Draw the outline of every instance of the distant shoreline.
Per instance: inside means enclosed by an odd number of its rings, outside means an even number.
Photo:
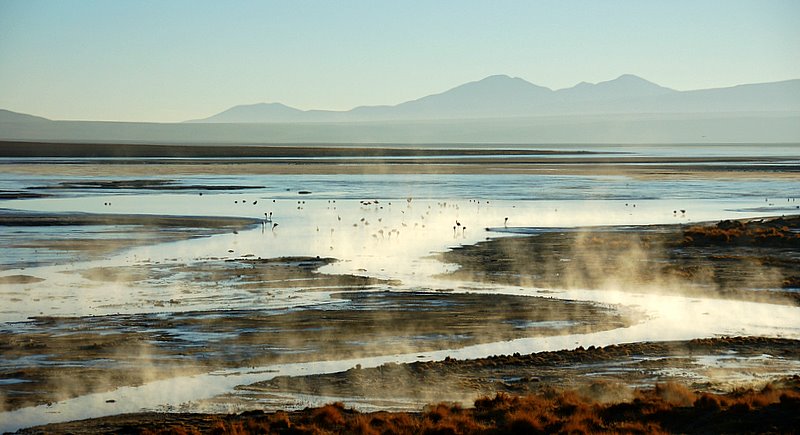
[[[435,143],[425,144],[381,143],[372,145],[355,143],[351,144],[297,143],[275,144],[187,144],[92,142],[0,141],[0,158],[47,158],[189,158],[193,159],[204,158],[218,160],[249,158],[320,158],[439,157],[543,157],[543,162],[554,163],[553,157],[566,156],[571,163],[575,157],[614,156],[600,158],[604,162],[654,163],[726,161],[730,162],[777,161],[782,159],[773,157],[625,157],[626,151],[594,151],[587,149],[596,146],[606,146],[625,149],[625,145],[604,144],[509,144],[491,143],[439,144]],[[746,146],[746,144],[704,144],[701,146]]]
[[[87,158],[143,158],[147,157],[208,158],[258,158],[271,157],[275,158],[296,157],[387,157],[442,156],[565,155],[591,155],[597,152],[581,150],[542,150],[520,149],[521,144],[485,144],[489,149],[474,148],[477,144],[465,144],[466,148],[451,144],[381,144],[373,146],[362,144],[280,144],[258,145],[234,144],[228,145],[192,144],[74,143],[70,142],[14,141],[0,141],[0,157],[64,157]]]
[[[0,158],[50,157],[59,158],[195,158],[223,159],[260,158],[312,158],[351,157],[355,158],[400,157],[493,157],[508,156],[543,157],[546,162],[553,163],[553,157],[563,156],[574,162],[574,157],[591,157],[599,154],[625,156],[627,147],[646,146],[664,146],[664,144],[571,144],[479,143],[273,143],[256,144],[242,143],[220,144],[204,143],[108,142],[32,141],[0,140]],[[720,157],[706,158],[647,158],[626,158],[628,162],[640,163],[645,162],[691,162],[720,161]],[[779,159],[771,157],[728,157],[723,161],[774,161]],[[675,146],[756,146],[764,144],[718,143],[714,144],[680,144]],[[591,147],[612,147],[620,151],[593,151]],[[800,143],[769,143],[774,146],[800,146]],[[618,158],[603,157],[604,162],[621,162]]]
[[[773,155],[693,156],[682,153],[666,156],[639,155],[627,151],[625,146],[613,147],[620,151],[610,151],[611,145],[595,145],[604,149],[592,150],[589,145],[459,144],[377,144],[373,146],[361,144],[292,144],[254,145],[85,143],[0,141],[0,165],[3,171],[25,174],[70,175],[90,173],[94,176],[151,176],[156,166],[158,174],[165,177],[195,174],[462,174],[617,175],[645,178],[739,177],[752,178],[800,178],[800,167],[796,166],[797,154],[786,156]],[[756,144],[752,144],[754,154],[758,154]],[[738,146],[734,144],[719,144],[715,146]]]

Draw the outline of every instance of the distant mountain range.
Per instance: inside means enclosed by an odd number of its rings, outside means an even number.
[[[276,143],[406,143],[410,144],[441,143],[587,143],[800,143],[800,80],[745,85],[723,88],[688,91],[669,89],[632,75],[624,75],[612,80],[595,84],[581,83],[568,89],[554,90],[532,84],[522,79],[496,75],[439,93],[392,106],[363,106],[346,111],[300,110],[276,103],[237,106],[207,118],[179,123],[149,123],[82,121],[57,121],[0,109],[0,140],[57,142],[261,144]]]
[[[505,75],[497,75],[461,85],[441,93],[424,97],[392,106],[361,106],[348,111],[301,110],[278,103],[266,103],[236,106],[204,119],[186,121],[193,123],[269,123],[403,121],[510,118],[541,116],[635,114],[661,114],[775,112],[800,111],[800,79],[772,83],[752,84],[723,88],[688,91],[679,91],[664,87],[628,73],[613,80],[592,84],[583,82],[573,87],[556,91]]]

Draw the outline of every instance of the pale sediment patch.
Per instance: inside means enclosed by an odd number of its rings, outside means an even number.
[[[0,276],[0,284],[31,284],[40,282],[45,281],[45,279],[30,275],[17,274],[17,275]]]

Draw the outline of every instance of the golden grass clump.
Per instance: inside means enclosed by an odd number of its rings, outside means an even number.
[[[687,228],[684,232],[683,245],[751,245],[783,247],[788,246],[798,246],[800,242],[800,234],[795,232],[781,219],[776,219],[771,221],[761,222],[756,221],[746,222],[726,220],[711,226],[698,225]]]
[[[320,427],[325,428],[333,429],[338,427],[342,427],[345,423],[345,419],[342,413],[344,406],[340,401],[332,404],[328,404],[320,408],[314,409],[311,413],[311,417],[314,423]]]
[[[760,390],[744,389],[725,394],[695,392],[683,385],[674,383],[659,384],[655,388],[635,391],[632,400],[605,403],[594,400],[575,391],[548,390],[535,395],[517,396],[501,393],[476,400],[473,408],[462,408],[459,404],[441,403],[428,406],[421,412],[382,412],[363,413],[347,408],[340,402],[302,411],[267,413],[257,411],[238,415],[216,416],[194,425],[190,422],[159,429],[142,429],[139,433],[148,435],[209,433],[222,435],[261,434],[349,434],[378,435],[426,434],[437,435],[525,433],[529,434],[562,433],[567,434],[616,433],[630,434],[762,432],[766,429],[775,433],[791,433],[800,427],[800,377],[792,377],[780,384],[768,385]]]

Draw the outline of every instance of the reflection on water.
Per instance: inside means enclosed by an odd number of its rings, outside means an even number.
[[[800,206],[792,196],[800,191],[800,179],[750,179],[636,180],[619,176],[464,175],[241,175],[212,177],[196,176],[182,178],[179,182],[189,185],[242,185],[263,187],[247,191],[166,193],[146,190],[56,189],[49,198],[1,201],[2,208],[40,211],[172,215],[271,217],[270,221],[250,230],[153,246],[141,246],[85,263],[80,252],[70,253],[69,265],[30,267],[65,254],[18,243],[53,237],[79,240],[84,237],[141,237],[120,227],[4,227],[0,240],[7,248],[0,252],[0,264],[7,268],[0,275],[24,274],[46,279],[40,283],[2,284],[6,302],[0,312],[0,321],[22,320],[33,315],[92,315],[122,312],[163,311],[165,305],[174,310],[215,309],[225,299],[225,308],[250,308],[264,303],[252,295],[226,299],[224,287],[195,289],[189,298],[184,282],[166,280],[156,287],[139,282],[93,282],[68,272],[95,267],[147,264],[181,264],[207,258],[318,256],[338,258],[339,262],[323,267],[322,272],[355,274],[397,280],[407,289],[450,289],[453,284],[433,278],[453,267],[430,258],[429,254],[462,244],[473,244],[486,238],[553,228],[593,225],[632,225],[682,223],[781,214]],[[287,305],[321,302],[321,296],[305,293],[288,300],[296,291],[290,288],[280,300]],[[47,186],[80,178],[21,178],[27,186]],[[4,184],[21,180],[13,175],[1,175]],[[178,307],[168,303],[175,298],[185,301]]]
[[[448,201],[407,197],[362,201],[348,198],[318,199],[314,195],[295,195],[293,199],[274,199],[258,194],[141,194],[86,196],[7,201],[8,205],[38,211],[72,211],[221,216],[233,214],[263,219],[271,213],[271,221],[250,230],[153,246],[149,245],[130,249],[121,254],[81,263],[58,266],[6,270],[3,275],[23,273],[45,279],[42,283],[3,285],[4,292],[20,293],[8,299],[0,314],[2,321],[22,320],[33,315],[87,315],[158,310],[175,298],[184,301],[176,310],[213,309],[224,299],[226,308],[248,308],[261,305],[262,301],[253,295],[224,298],[225,288],[204,288],[188,295],[181,281],[162,281],[156,289],[139,282],[92,282],[64,271],[123,265],[185,263],[204,258],[307,256],[333,257],[342,261],[321,268],[321,272],[363,275],[398,280],[409,289],[449,289],[452,282],[436,280],[433,276],[452,270],[452,265],[442,264],[429,256],[451,247],[542,227],[566,227],[590,225],[639,225],[659,223],[682,223],[761,215],[765,213],[739,211],[764,200],[751,198],[608,200],[517,200],[457,199]],[[30,230],[30,237],[67,237],[80,240],[83,231],[94,238],[101,229],[90,227],[69,227],[65,230],[57,227],[31,230],[11,228],[0,237],[10,244]],[[2,251],[0,264],[12,264],[26,258],[28,263],[55,255],[47,250],[17,248]],[[294,300],[297,304],[319,298],[304,294]]]
[[[268,401],[244,403],[234,399],[248,392],[237,392],[233,387],[270,379],[280,375],[303,375],[338,372],[360,365],[365,368],[374,367],[389,362],[401,363],[419,361],[442,360],[447,357],[465,359],[518,352],[525,353],[643,341],[682,340],[700,337],[747,335],[779,336],[800,339],[800,307],[795,307],[713,299],[688,299],[684,297],[652,294],[632,298],[629,292],[571,290],[552,293],[548,290],[548,296],[579,300],[591,300],[604,303],[634,304],[648,315],[648,320],[627,328],[593,333],[521,339],[432,352],[401,354],[356,359],[293,364],[278,364],[265,367],[246,367],[217,371],[203,375],[179,377],[149,383],[139,387],[125,387],[106,393],[92,394],[46,406],[27,408],[5,414],[0,429],[9,430],[30,425],[146,410],[194,412],[237,412],[254,407],[261,409],[269,405]],[[295,396],[294,401],[298,407],[323,404],[326,398]],[[520,293],[518,288],[494,287],[484,289],[493,293],[524,294],[537,295],[537,288]],[[221,400],[203,401],[222,394],[234,394],[232,401]],[[706,370],[699,366],[696,376],[709,376],[713,365]],[[730,372],[741,371],[741,366],[730,362]],[[358,400],[346,400],[347,406],[359,406]],[[399,409],[412,409],[414,404],[405,407],[398,403],[392,403]],[[287,398],[281,398],[280,405],[286,407]],[[371,410],[370,406],[360,406],[364,410]],[[733,373],[722,381],[733,379]],[[723,363],[711,362],[718,366]]]
[[[32,267],[65,254],[23,246],[0,250],[0,277],[23,274],[45,279],[41,282],[0,284],[4,304],[0,311],[0,322],[14,322],[38,315],[64,316],[250,308],[264,308],[265,300],[245,291],[234,295],[225,285],[199,287],[169,277],[154,281],[95,282],[76,272],[100,267],[185,264],[209,259],[308,256],[334,257],[341,261],[322,267],[324,273],[364,275],[400,281],[397,290],[445,290],[541,296],[623,305],[646,314],[646,320],[628,328],[603,332],[519,340],[425,353],[421,359],[466,358],[505,353],[550,350],[646,340],[672,340],[719,335],[764,335],[800,338],[800,314],[797,307],[606,291],[526,289],[439,280],[435,276],[456,267],[433,260],[430,255],[461,244],[472,244],[490,237],[508,237],[514,232],[593,225],[633,225],[682,223],[794,213],[800,180],[791,178],[707,179],[637,179],[615,176],[471,175],[235,175],[229,176],[183,176],[177,183],[189,186],[262,186],[244,191],[210,191],[199,188],[178,193],[139,189],[28,189],[54,195],[47,198],[0,201],[0,208],[39,211],[171,215],[240,216],[271,220],[253,229],[159,245],[141,246],[87,260],[76,254],[60,264]],[[123,388],[110,393],[85,396],[55,406],[26,409],[0,416],[6,429],[28,424],[182,404],[229,391],[236,385],[262,380],[273,375],[341,370],[360,364],[366,367],[389,361],[415,361],[422,357],[416,353],[375,358],[247,369],[160,381],[137,388]],[[4,247],[49,238],[123,237],[127,228],[89,227],[4,227],[0,239]],[[330,295],[289,286],[275,291],[274,308],[330,304]],[[61,182],[91,178],[1,175],[0,190],[54,186]],[[720,148],[649,147],[650,155],[714,155]],[[767,155],[797,157],[796,147],[766,147]],[[752,153],[752,147],[724,147],[731,156]],[[518,328],[550,328],[564,325],[522,324]],[[636,153],[637,147],[622,147],[622,151]],[[125,399],[105,402],[110,397]]]

